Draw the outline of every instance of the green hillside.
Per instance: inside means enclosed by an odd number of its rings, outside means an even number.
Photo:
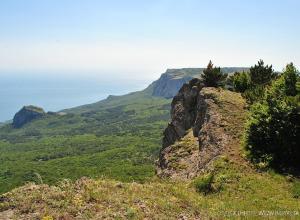
[[[53,183],[65,178],[76,179],[82,176],[96,177],[105,176],[125,181],[135,180],[142,181],[154,175],[154,161],[161,145],[161,135],[169,118],[170,100],[151,96],[152,90],[151,86],[145,90],[122,96],[111,96],[107,99],[97,103],[67,110],[67,115],[50,115],[27,124],[19,129],[15,129],[10,125],[6,125],[0,128],[0,194],[30,181],[39,181],[40,176],[45,183]]]
[[[300,200],[295,197],[295,186],[296,182],[283,176],[270,172],[259,173],[238,165],[233,161],[223,158],[215,162],[216,169],[214,186],[223,186],[219,191],[207,195],[197,192],[194,182],[188,181],[152,180],[143,184],[137,183],[124,183],[104,178],[94,179],[82,178],[76,181],[63,181],[55,186],[50,186],[43,184],[28,184],[14,190],[3,197],[4,202],[0,203],[0,219],[41,219],[45,220],[64,219],[263,219],[299,219]]]

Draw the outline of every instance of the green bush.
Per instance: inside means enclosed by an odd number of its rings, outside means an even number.
[[[260,85],[255,85],[257,86],[252,86],[246,90],[244,91],[243,96],[247,101],[247,103],[252,104],[259,101],[263,99],[265,90],[265,87]]]
[[[249,73],[243,72],[236,72],[233,76],[232,82],[233,80],[233,86],[235,91],[243,93],[244,92],[248,89],[250,88],[250,78]]]
[[[207,175],[196,178],[193,182],[197,192],[202,193],[205,195],[209,193],[213,192],[213,188],[214,174],[207,174]]]

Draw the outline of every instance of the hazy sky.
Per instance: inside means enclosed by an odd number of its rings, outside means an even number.
[[[300,0],[295,0],[0,0],[0,74],[7,72],[34,72],[39,73],[48,72],[82,73],[113,74],[127,76],[142,75],[146,78],[156,77],[167,68],[190,67],[198,67],[205,66],[210,58],[219,66],[250,66],[261,58],[267,63],[273,63],[276,70],[281,70],[287,62],[293,61],[299,68],[300,62]]]

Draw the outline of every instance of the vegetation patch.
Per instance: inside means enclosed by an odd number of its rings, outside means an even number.
[[[292,190],[293,196],[294,198],[298,198],[299,200],[300,196],[300,181],[296,181],[293,183]]]
[[[209,193],[212,193],[214,190],[213,184],[214,180],[214,174],[209,174],[199,177],[196,178],[193,183],[195,187],[197,192],[202,193],[205,195]]]

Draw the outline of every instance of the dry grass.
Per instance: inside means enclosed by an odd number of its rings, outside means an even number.
[[[176,219],[185,218],[192,219],[223,218],[236,217],[234,212],[239,211],[245,214],[247,210],[250,219],[259,218],[259,211],[297,211],[299,215],[291,214],[282,217],[297,219],[300,215],[300,200],[293,197],[293,182],[283,176],[272,173],[265,173],[251,172],[243,167],[237,165],[228,158],[224,157],[215,162],[215,184],[222,184],[221,191],[204,196],[196,191],[191,181],[165,181],[156,179],[144,184],[132,183],[123,183],[112,180],[104,179],[94,180],[86,178],[82,178],[76,182],[64,181],[57,186],[39,185],[31,183],[16,189],[2,197],[0,206],[3,211],[12,209],[17,219],[114,219]]]

